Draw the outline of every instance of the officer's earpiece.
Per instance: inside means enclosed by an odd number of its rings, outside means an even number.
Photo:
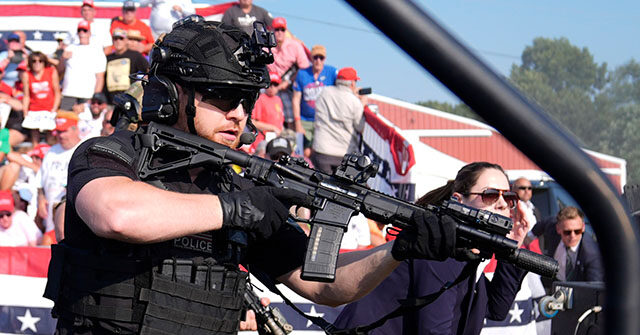
[[[178,93],[174,83],[166,77],[159,75],[150,75],[148,82],[144,85],[143,106],[141,115],[143,122],[148,122],[153,121],[171,125],[176,123],[178,119],[179,105]]]

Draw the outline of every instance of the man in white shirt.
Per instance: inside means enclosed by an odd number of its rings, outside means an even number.
[[[78,117],[75,113],[69,112],[58,112],[56,119],[56,127],[55,132],[58,144],[52,146],[45,156],[42,165],[38,173],[40,184],[38,191],[38,215],[44,219],[46,229],[45,232],[53,231],[54,227],[51,213],[54,205],[61,201],[66,192],[68,164],[75,149],[80,142],[78,123]]]
[[[11,191],[0,191],[0,246],[35,246],[40,244],[43,235],[34,222],[24,211],[15,211],[13,195]]]
[[[95,93],[92,98],[87,104],[83,112],[79,114],[79,122],[80,138],[83,140],[93,137],[101,136],[101,131],[103,127],[103,120],[107,110],[107,99],[104,93]]]
[[[520,200],[525,204],[527,219],[530,223],[530,229],[538,222],[539,216],[538,212],[539,212],[531,201],[532,195],[532,184],[528,179],[524,177],[520,177],[513,182],[512,186],[512,190],[518,194]]]
[[[77,29],[80,43],[68,46],[61,57],[65,60],[65,74],[62,86],[62,98],[60,109],[67,110],[72,110],[75,105],[82,105],[88,100],[92,98],[93,94],[102,91],[104,84],[104,75],[106,68],[106,57],[101,49],[94,45],[90,45],[90,24],[86,21],[81,21],[78,25]]]

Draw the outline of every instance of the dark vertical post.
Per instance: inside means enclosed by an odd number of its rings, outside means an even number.
[[[589,217],[597,234],[605,265],[605,277],[607,285],[605,316],[607,334],[640,334],[640,250],[638,228],[633,224],[617,192],[595,163],[578,147],[574,139],[566,135],[549,118],[473,54],[419,7],[407,0],[346,0],[349,4],[359,12],[506,137],[534,162],[548,173],[574,196]]]

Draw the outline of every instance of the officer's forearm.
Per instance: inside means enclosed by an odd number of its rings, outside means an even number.
[[[191,234],[218,229],[222,226],[222,214],[219,201],[216,196],[197,194],[184,194],[162,190],[142,182],[133,181],[125,177],[106,177],[92,180],[83,187],[78,194],[75,203],[78,214],[94,233],[99,236],[131,243],[151,243],[163,241]]]
[[[300,268],[278,278],[279,281],[284,283],[303,297],[320,304],[331,306],[337,306],[357,300],[367,294],[383,281],[400,263],[391,256],[392,241],[373,249],[340,254],[336,274],[336,280],[332,283],[324,283],[300,280]]]

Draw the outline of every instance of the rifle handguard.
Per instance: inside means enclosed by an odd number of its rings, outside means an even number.
[[[514,251],[506,260],[510,262],[516,266],[528,271],[538,274],[545,277],[554,278],[558,271],[559,265],[555,259],[545,255],[542,255],[526,249],[519,248]]]

